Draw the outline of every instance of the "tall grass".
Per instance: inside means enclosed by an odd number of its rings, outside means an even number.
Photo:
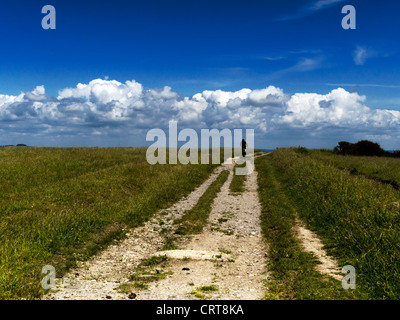
[[[261,224],[264,237],[269,244],[268,259],[268,269],[271,276],[266,286],[268,289],[264,299],[306,300],[313,299],[321,299],[325,300],[336,299],[350,299],[354,298],[354,293],[343,289],[340,282],[331,278],[322,275],[315,269],[318,262],[312,254],[304,251],[299,242],[293,234],[292,229],[296,224],[297,212],[291,201],[284,192],[284,188],[277,179],[277,174],[272,164],[271,156],[256,159],[255,163],[258,174],[259,196],[262,207]]]
[[[41,269],[46,263],[56,267],[56,275],[60,276],[80,259],[85,259],[114,239],[123,237],[127,228],[135,227],[148,219],[155,211],[166,207],[190,192],[210,175],[215,165],[148,165],[145,156],[145,149],[121,148],[74,148],[68,149],[46,148],[0,148],[0,204],[0,299],[39,298],[43,293],[41,286]]]
[[[310,150],[310,155],[314,158],[324,162],[324,163],[332,165],[341,169],[345,169],[349,171],[353,174],[361,174],[371,178],[375,178],[383,182],[390,184],[396,188],[399,188],[400,184],[400,158],[378,157],[356,156],[346,156],[334,154],[333,152],[317,150]]]
[[[338,258],[341,265],[352,265],[356,268],[357,276],[357,291],[365,294],[368,298],[379,299],[400,299],[400,228],[399,193],[390,186],[360,176],[356,176],[332,166],[314,159],[310,155],[297,153],[289,149],[280,149],[272,153],[272,163],[288,197],[293,201],[298,212],[307,225],[321,236],[329,253]]]

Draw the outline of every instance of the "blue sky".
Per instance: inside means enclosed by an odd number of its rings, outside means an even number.
[[[400,26],[398,1],[353,0],[229,1],[224,0],[146,1],[15,1],[2,4],[0,23],[1,36],[0,63],[0,144],[27,143],[37,145],[103,145],[108,146],[145,145],[146,130],[156,126],[165,127],[168,119],[177,117],[185,127],[255,128],[257,147],[271,148],[294,145],[331,148],[340,140],[355,140],[367,137],[379,142],[387,149],[397,149],[399,115],[394,111],[400,111],[400,45],[398,33]],[[342,6],[351,4],[357,9],[357,30],[345,30],[341,28]],[[102,99],[115,91],[109,89],[116,87],[131,95],[127,81],[134,81],[143,87],[136,100],[125,104],[124,96]],[[41,29],[41,7],[51,3],[56,9],[56,30]],[[253,100],[245,91],[239,98],[234,93],[246,89],[270,96]],[[66,93],[67,88],[76,88],[80,82],[95,93],[80,92]],[[228,101],[222,99],[223,92],[242,101],[235,107],[234,98]],[[175,94],[154,97],[167,86]],[[234,121],[236,114],[246,117],[246,112],[253,117],[247,121]],[[147,127],[136,120],[145,116],[152,117]],[[125,108],[123,118],[115,119],[115,109]],[[321,106],[326,102],[330,106],[315,110],[315,98]],[[273,90],[256,91],[271,87],[283,90],[282,96]],[[269,101],[279,96],[279,109]],[[145,107],[133,106],[139,100]],[[301,107],[297,107],[298,98],[300,94]],[[95,79],[106,81],[100,85]],[[192,98],[201,93],[201,99]],[[207,106],[200,106],[204,99]]]

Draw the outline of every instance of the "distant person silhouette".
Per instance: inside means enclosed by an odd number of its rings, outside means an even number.
[[[247,144],[245,140],[243,138],[241,142],[242,152],[242,156],[244,157],[246,156],[246,152]]]

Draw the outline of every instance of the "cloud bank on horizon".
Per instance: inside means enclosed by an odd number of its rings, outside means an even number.
[[[47,97],[44,86],[37,86],[34,90],[23,92],[17,96],[0,94],[1,145],[10,143],[9,138],[13,137],[37,145],[63,144],[88,145],[102,141],[116,141],[123,137],[136,136],[140,140],[131,140],[126,144],[133,146],[143,145],[147,131],[153,128],[167,128],[169,120],[177,120],[179,128],[255,129],[256,147],[264,147],[256,141],[270,141],[279,137],[288,143],[294,139],[299,139],[299,146],[302,137],[313,138],[330,137],[336,142],[340,140],[340,133],[345,133],[349,140],[361,137],[393,141],[399,137],[400,111],[385,109],[371,109],[365,103],[367,97],[338,88],[326,94],[308,93],[286,94],[283,89],[273,86],[253,90],[245,88],[237,91],[208,90],[189,96],[181,96],[170,87],[149,89],[134,80],[123,83],[115,80],[95,79],[86,84],[80,83],[74,87],[60,90],[57,97]]]

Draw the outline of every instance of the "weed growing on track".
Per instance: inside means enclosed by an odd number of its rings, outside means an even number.
[[[230,186],[230,192],[235,195],[237,195],[243,193],[245,190],[245,183],[247,176],[248,175],[238,175],[234,174]],[[244,164],[236,164],[235,167],[239,167],[243,168],[246,167],[246,162],[242,163]]]
[[[133,289],[140,290],[144,290],[148,288],[148,284],[161,280],[165,279],[167,276],[172,274],[172,272],[166,272],[162,269],[166,267],[169,261],[168,257],[164,255],[165,256],[153,256],[147,259],[145,259],[136,267],[135,271],[129,278],[129,282],[123,283],[118,287],[118,291],[125,293],[131,292]]]
[[[223,170],[217,178],[204,193],[200,198],[198,202],[192,209],[188,210],[184,213],[182,218],[175,220],[174,223],[179,225],[176,230],[175,233],[180,235],[184,235],[200,233],[207,222],[209,215],[211,211],[212,204],[214,199],[227,179],[229,175],[229,170]]]

